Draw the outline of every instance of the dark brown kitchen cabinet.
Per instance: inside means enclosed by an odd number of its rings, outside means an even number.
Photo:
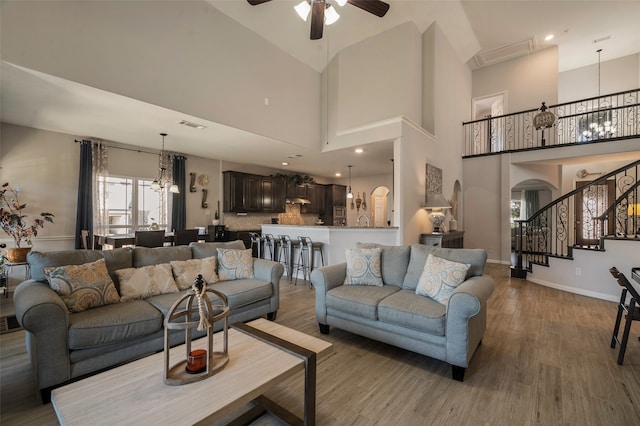
[[[324,210],[323,219],[326,225],[336,225],[335,220],[342,220],[342,217],[338,218],[334,217],[334,207],[346,207],[346,186],[333,184],[331,185],[325,185],[325,191]]]
[[[325,185],[308,184],[306,188],[306,196],[305,198],[309,200],[311,204],[305,204],[302,209],[302,213],[315,214],[322,215],[325,211]]]
[[[232,171],[224,171],[223,176],[224,193],[223,202],[223,211],[228,212],[251,212],[255,213],[266,212],[270,213],[285,212],[285,207],[284,186],[280,181],[270,177]]]
[[[307,199],[307,184],[297,184],[293,182],[286,182],[286,197],[291,199],[294,198],[298,198]]]

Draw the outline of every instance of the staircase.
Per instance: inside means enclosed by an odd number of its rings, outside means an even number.
[[[511,269],[511,276],[523,278],[531,271],[534,264],[549,266],[549,257],[572,259],[574,249],[603,250],[605,239],[631,239],[640,241],[640,159],[598,178],[581,187],[576,189],[553,201],[534,213],[529,219],[516,221],[515,247],[515,263]]]

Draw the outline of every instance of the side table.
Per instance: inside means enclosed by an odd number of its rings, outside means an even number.
[[[420,239],[420,244],[431,246],[446,248],[463,248],[463,239],[464,231],[453,231],[451,232],[443,233],[421,234]]]
[[[23,266],[25,269],[25,280],[30,279],[30,266],[28,262],[18,262],[14,263],[10,262],[5,262],[3,266],[2,274],[0,274],[4,279],[4,286],[2,287],[6,298],[8,297],[9,291],[9,285],[8,287],[10,273],[13,267],[19,266]]]

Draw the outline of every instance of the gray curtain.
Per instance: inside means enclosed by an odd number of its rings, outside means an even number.
[[[180,192],[177,194],[173,193],[171,217],[172,216],[170,229],[177,230],[186,228],[186,192],[185,188],[186,170],[186,157],[181,155],[175,155],[173,159],[173,180],[178,186]]]
[[[93,228],[93,196],[92,173],[93,166],[92,157],[92,145],[91,141],[83,140],[80,143],[80,167],[78,183],[76,224],[75,235],[75,248],[79,249],[83,248],[81,230],[89,230],[89,241],[93,240],[92,230]]]
[[[533,214],[539,210],[539,199],[538,195],[539,195],[537,190],[525,190],[525,216],[528,220]]]

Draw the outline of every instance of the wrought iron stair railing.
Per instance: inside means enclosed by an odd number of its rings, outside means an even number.
[[[572,259],[574,248],[602,250],[604,238],[640,239],[640,159],[588,183],[558,198],[535,212],[528,220],[516,220],[515,236],[515,264],[512,268],[512,276],[526,276],[526,271],[531,272],[533,264],[549,266],[548,257]]]
[[[555,124],[551,128],[536,130],[534,126],[534,117],[541,111],[537,108],[498,116],[484,118],[463,123],[465,137],[463,158],[539,149],[627,139],[640,137],[640,88],[617,93],[549,106],[547,110],[556,116]]]

